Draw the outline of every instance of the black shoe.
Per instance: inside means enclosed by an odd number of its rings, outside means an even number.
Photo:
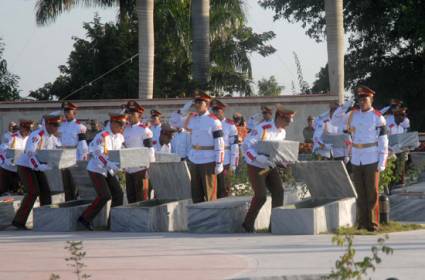
[[[252,227],[248,226],[245,222],[242,224],[242,228],[244,229],[244,232],[249,233],[253,233],[254,231],[254,227]]]
[[[82,225],[88,230],[90,231],[94,231],[94,229],[90,223],[91,222],[86,221],[81,215],[78,219],[78,222]]]
[[[27,229],[26,225],[18,223],[19,222],[13,221],[12,220],[12,225],[18,229],[19,230],[28,230],[28,227]]]

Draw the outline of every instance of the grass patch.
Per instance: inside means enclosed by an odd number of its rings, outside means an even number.
[[[410,231],[417,230],[425,229],[424,225],[416,224],[402,224],[398,222],[392,221],[391,221],[387,224],[382,224],[377,232],[370,232],[364,229],[359,230],[355,227],[341,227],[336,230],[336,234],[343,235],[347,234],[350,235],[375,235],[391,233],[396,232]]]

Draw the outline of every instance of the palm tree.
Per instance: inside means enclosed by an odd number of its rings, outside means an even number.
[[[210,0],[192,0],[192,9],[191,13],[192,17],[192,71],[193,79],[199,87],[204,88],[207,86],[209,79],[210,51],[210,46],[209,42],[210,36],[210,28],[209,24],[210,12]]]
[[[153,99],[154,63],[154,19],[153,15],[154,9],[154,0],[136,0],[136,8],[138,19],[138,30],[139,34],[138,38],[139,54],[139,98],[146,99]]]
[[[326,29],[327,41],[328,63],[330,90],[331,94],[338,95],[339,102],[341,105],[344,101],[344,38],[343,15],[343,0],[325,0],[325,7]]]
[[[136,7],[139,25],[139,98],[153,99],[153,80],[154,58],[154,39],[153,14],[154,0],[136,0]],[[40,25],[45,25],[54,21],[59,14],[70,10],[80,5],[99,7],[110,7],[118,3],[120,9],[119,16],[120,22],[124,22],[133,11],[134,7],[134,0],[38,0],[36,4],[36,22]]]

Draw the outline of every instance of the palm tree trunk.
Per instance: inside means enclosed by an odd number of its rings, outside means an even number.
[[[138,89],[140,99],[153,99],[154,65],[154,20],[153,16],[154,6],[154,0],[136,0],[136,5],[138,20],[138,32],[139,36],[138,40],[139,54],[139,84]]]
[[[209,78],[210,51],[209,36],[209,22],[210,4],[210,0],[192,0],[192,62],[192,71],[193,79],[201,88],[205,88],[208,84]]]
[[[342,104],[344,101],[344,54],[345,50],[344,43],[343,9],[343,0],[325,0],[325,9],[327,44],[329,77],[330,87],[330,93],[338,96],[339,103]]]

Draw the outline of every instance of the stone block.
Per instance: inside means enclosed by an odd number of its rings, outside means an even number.
[[[83,230],[84,228],[77,222],[78,218],[90,204],[91,200],[76,200],[39,207],[34,209],[34,225],[33,230],[37,231],[52,232],[68,232],[72,231]],[[110,207],[110,201],[102,210],[101,210],[92,223],[94,227],[107,227]]]
[[[350,136],[347,134],[335,134],[337,135],[329,134],[323,134],[322,139],[323,137],[323,142],[326,144],[331,144],[333,148],[345,148],[346,146],[347,141],[351,141]]]
[[[290,205],[274,208],[271,215],[272,233],[277,234],[318,234],[322,232],[329,232],[334,230],[341,226],[351,226],[355,224],[356,218],[356,199],[357,195],[353,184],[343,163],[339,161],[311,161],[307,162],[299,162],[292,165],[292,173],[297,182],[305,183],[310,193],[310,198]]]
[[[155,162],[151,163],[148,171],[149,177],[155,191],[156,197],[159,199],[175,199],[179,200],[184,199],[191,199],[191,182],[190,173],[186,161],[179,161],[177,162]]]
[[[0,229],[7,227],[11,224],[21,204],[22,200],[24,196],[22,195],[15,196],[0,196]],[[52,203],[59,203],[64,202],[65,198],[63,193],[56,193],[52,195]],[[26,224],[27,227],[30,228],[33,226],[33,211],[31,211]],[[38,197],[33,207],[36,208],[40,206]]]
[[[61,171],[60,169],[53,169],[45,172],[44,172],[47,178],[51,192],[63,192],[64,190]]]
[[[24,150],[14,149],[7,149],[6,152],[6,158],[7,158],[11,159],[12,163],[15,163],[20,156],[24,153]]]
[[[418,132],[406,132],[408,133],[404,133],[391,135],[388,136],[389,144],[389,146],[396,150],[402,150],[400,151],[408,150],[412,150],[416,149],[419,145],[420,144],[419,139]]]
[[[252,197],[244,196],[242,197],[228,197],[212,201],[195,204],[188,206],[188,228],[190,232],[203,233],[228,233],[243,232],[242,225],[251,202]],[[266,202],[259,212],[254,226],[256,230],[268,229],[270,223],[271,205],[271,199],[269,196]]]
[[[422,188],[417,187],[418,191],[412,191],[394,194],[389,197],[390,201],[390,219],[395,221],[406,222],[425,222],[425,193],[422,185]]]
[[[159,163],[170,162],[179,162],[181,161],[181,157],[178,154],[161,152],[155,152],[155,162]]]
[[[78,187],[79,191],[79,195],[80,199],[85,200],[90,200],[94,199],[97,195],[90,178],[88,173],[87,168],[88,161],[77,161],[77,165],[75,166],[70,168],[71,175],[73,179],[76,186]]]
[[[294,162],[298,161],[299,146],[299,142],[293,141],[286,140],[282,141],[261,141],[256,144],[256,149],[258,154],[267,155],[274,162],[285,161],[290,162]]]
[[[297,203],[293,205],[274,208],[272,209],[271,222],[272,234],[298,235],[310,235],[331,232],[342,226],[353,226],[356,221],[356,198],[347,198],[335,201],[316,201],[308,200]]]
[[[425,168],[425,152],[411,152],[410,155],[412,163],[414,167],[420,170],[422,169],[423,171]]]
[[[109,160],[117,163],[121,169],[127,168],[138,167],[148,167],[150,163],[150,149],[141,147],[143,148],[128,148],[117,150],[110,150],[108,154]]]
[[[72,166],[76,165],[77,161],[76,160],[76,149],[72,148],[67,148],[63,149],[40,150],[38,149],[36,157],[41,162],[48,164],[50,168],[57,169],[61,169],[68,168]]]
[[[129,204],[126,206],[115,207],[111,209],[111,230],[119,232],[162,232],[187,231],[187,206],[192,204],[192,200],[175,200],[155,199],[146,201]]]

